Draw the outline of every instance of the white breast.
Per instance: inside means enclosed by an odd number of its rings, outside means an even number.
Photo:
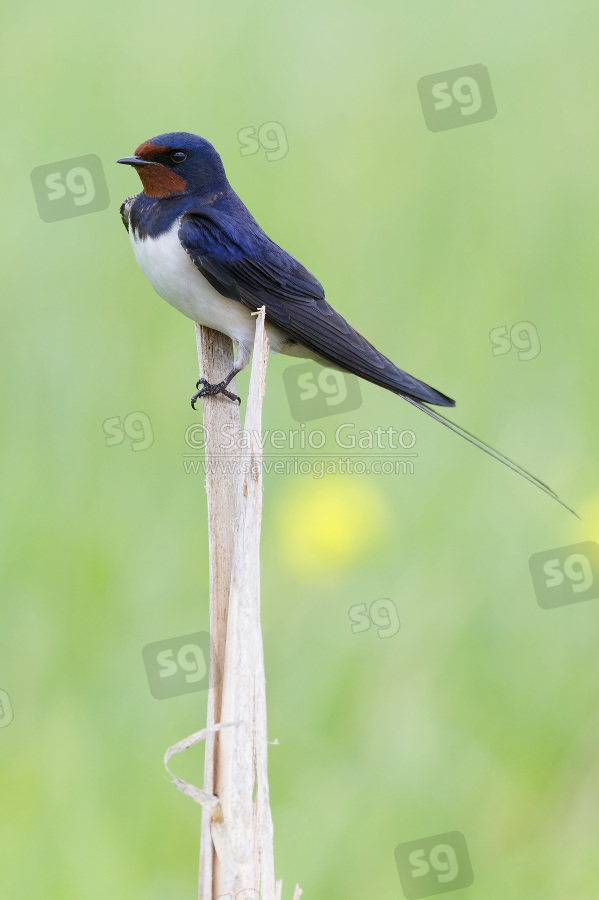
[[[228,335],[234,342],[243,358],[249,359],[254,340],[256,321],[249,310],[239,302],[224,297],[208,282],[185,251],[178,237],[179,223],[178,219],[170,230],[155,238],[148,237],[142,241],[130,228],[130,237],[137,263],[156,291],[167,302],[194,321]],[[299,344],[289,344],[286,335],[272,324],[268,324],[267,329],[270,350],[294,356],[320,359]]]
[[[207,281],[183,248],[178,237],[179,223],[178,219],[170,230],[156,238],[148,237],[142,240],[130,229],[130,237],[137,263],[158,294],[171,305],[196,322],[210,327],[228,335],[237,343],[252,344],[255,328],[255,319],[247,308],[240,303],[224,297]]]

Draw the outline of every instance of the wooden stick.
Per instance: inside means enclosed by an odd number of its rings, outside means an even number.
[[[262,508],[262,400],[264,392],[268,345],[263,309],[258,313],[244,434],[249,449],[242,455],[225,654],[221,716],[223,721],[239,723],[220,734],[218,772],[216,787],[237,870],[233,883],[218,867],[216,880],[217,896],[255,890],[263,900],[275,900],[273,829],[268,790],[266,704],[264,665],[260,613],[260,535]]]
[[[244,433],[244,453],[240,452],[241,441],[231,441],[231,437],[240,436],[239,406],[225,397],[206,397],[203,408],[206,437],[206,485],[208,500],[210,575],[210,613],[212,641],[207,727],[167,750],[164,761],[176,787],[203,806],[200,857],[199,900],[258,898],[265,900],[281,900],[282,882],[275,883],[272,815],[270,809],[267,767],[268,754],[264,660],[260,613],[260,539],[262,508],[262,407],[268,351],[264,308],[258,311]],[[231,341],[218,333],[196,325],[201,374],[211,383],[220,381],[233,364]],[[172,756],[203,740],[207,743],[203,789],[198,789],[173,775],[167,765]],[[293,900],[298,900],[302,892],[296,884]]]
[[[221,722],[222,670],[225,654],[226,630],[233,555],[233,542],[238,489],[238,478],[235,465],[239,456],[237,436],[240,432],[240,418],[239,405],[222,396],[217,396],[203,398],[203,421],[206,437],[206,483],[208,519],[210,590],[210,629],[212,640],[207,718],[207,727]],[[220,332],[195,324],[200,374],[211,383],[219,383],[234,366],[233,342]],[[205,808],[202,814],[200,851],[199,900],[211,900],[216,894],[213,887],[215,857],[211,833],[212,812]],[[204,791],[213,795],[218,777],[218,750],[219,734],[211,732],[205,740]],[[233,393],[237,392],[234,378],[228,387]]]

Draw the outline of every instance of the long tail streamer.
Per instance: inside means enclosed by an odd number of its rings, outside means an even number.
[[[406,395],[400,395],[414,406],[477,447],[521,476],[551,497],[571,513],[579,518],[578,514],[570,507],[546,484],[509,458],[463,428],[430,408],[425,404]]]

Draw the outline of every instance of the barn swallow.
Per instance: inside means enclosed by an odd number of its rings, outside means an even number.
[[[207,140],[186,132],[163,133],[140,144],[133,156],[121,158],[116,162],[135,167],[143,186],[142,192],[126,199],[120,210],[138,264],[158,295],[195,322],[230,336],[236,348],[235,365],[220,384],[211,384],[201,377],[191,401],[193,408],[200,397],[222,393],[234,402],[240,398],[226,389],[233,378],[249,363],[255,334],[255,319],[251,314],[263,306],[270,350],[296,357],[309,357],[324,365],[349,372],[398,395],[536,485],[565,506],[552,489],[511,460],[429,406],[452,407],[456,401],[400,369],[351,326],[326,300],[322,284],[297,260],[269,238],[229,184],[219,154]]]

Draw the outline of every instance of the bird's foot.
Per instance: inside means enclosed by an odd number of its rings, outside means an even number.
[[[232,392],[226,389],[231,379],[226,379],[220,383],[215,385],[209,383],[206,379],[200,378],[196,384],[196,389],[203,385],[191,399],[191,406],[195,411],[195,404],[197,400],[205,396],[210,396],[222,394],[231,400],[241,403],[241,398]]]

